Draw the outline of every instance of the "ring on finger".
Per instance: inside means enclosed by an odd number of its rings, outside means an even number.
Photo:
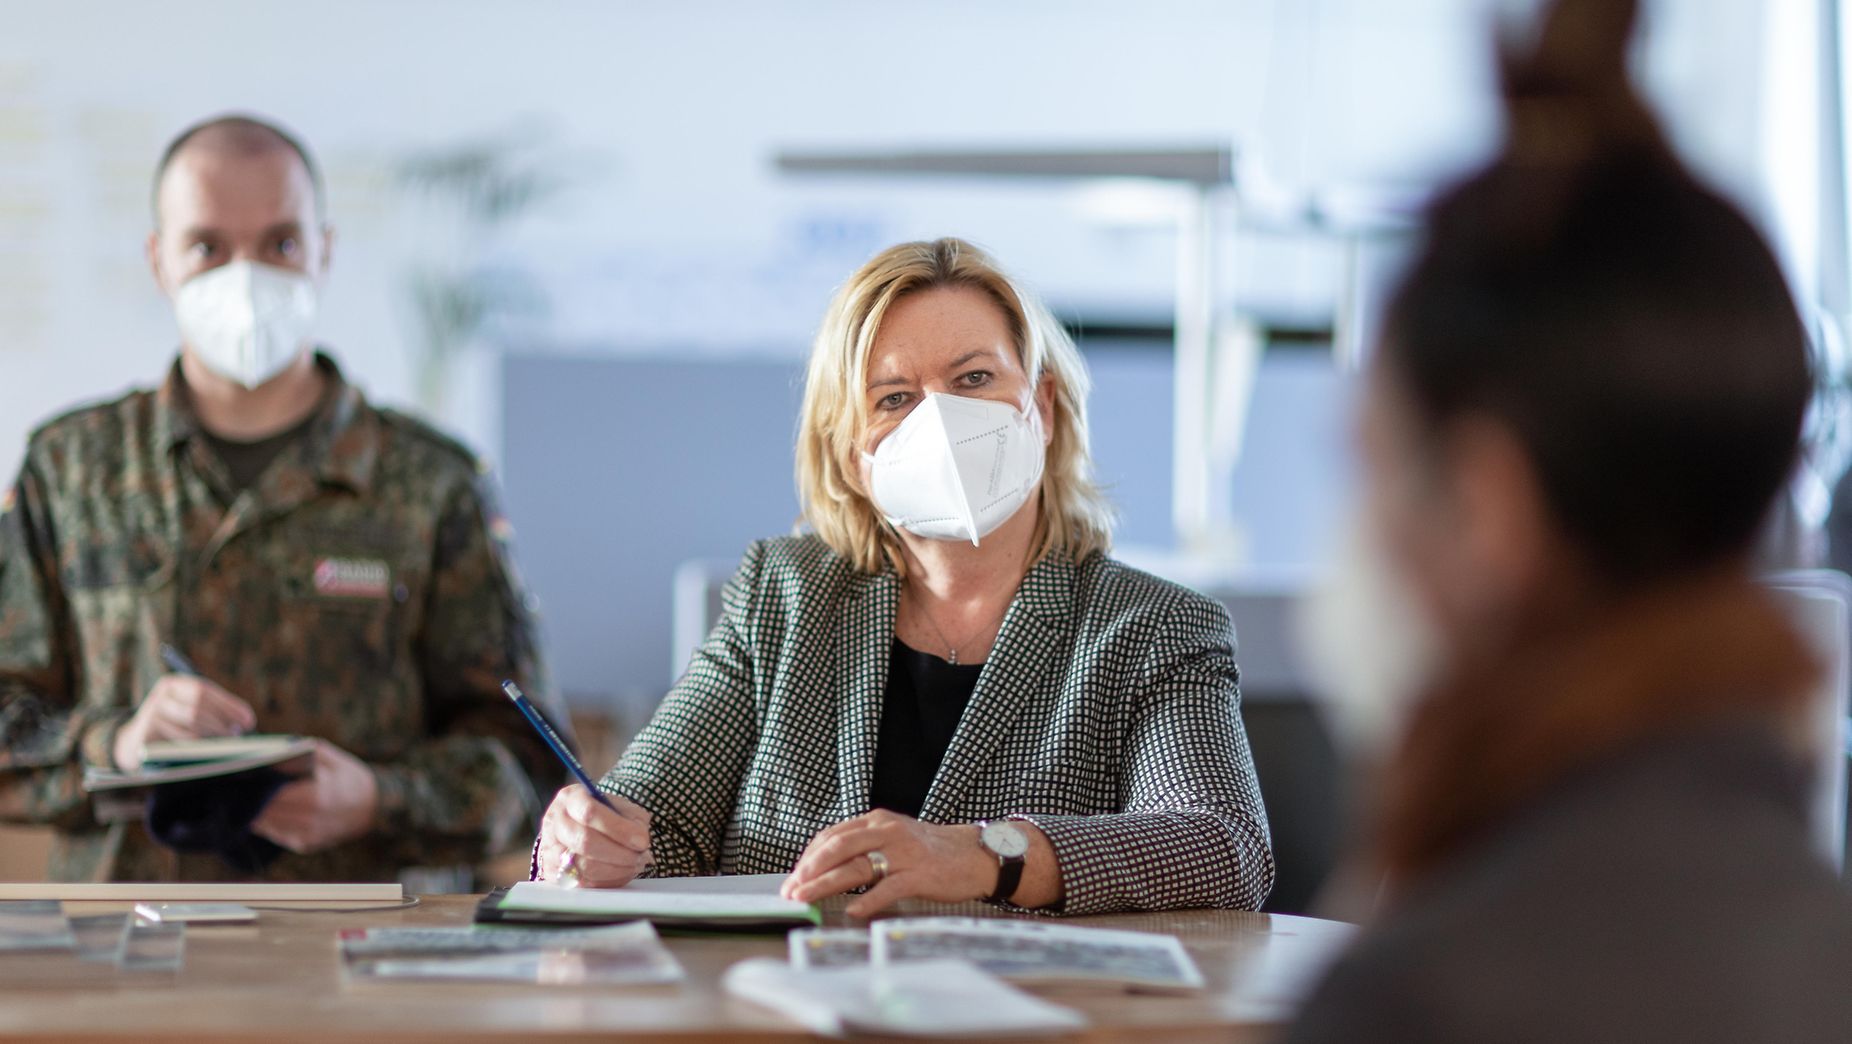
[[[559,876],[562,884],[569,887],[577,887],[581,882],[575,853],[567,852],[563,856],[558,869]]]
[[[865,854],[873,873],[873,883],[877,884],[886,878],[890,871],[890,864],[886,855],[878,850],[871,850]]]

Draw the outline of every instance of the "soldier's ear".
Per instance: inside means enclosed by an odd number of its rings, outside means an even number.
[[[320,226],[321,244],[321,253],[318,277],[325,278],[330,268],[335,239],[335,227],[329,223],[324,223]]]
[[[165,297],[168,293],[161,268],[159,250],[159,228],[150,231],[146,240],[145,249],[150,271],[158,287]]]

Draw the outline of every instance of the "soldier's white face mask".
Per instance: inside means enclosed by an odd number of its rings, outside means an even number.
[[[1443,649],[1439,631],[1402,568],[1393,560],[1380,536],[1360,513],[1346,529],[1333,568],[1300,606],[1296,622],[1298,644],[1320,708],[1339,746],[1352,758],[1371,762],[1387,756],[1399,741],[1418,702],[1442,665]]]
[[[203,364],[218,374],[247,388],[256,388],[277,376],[306,348],[317,315],[317,295],[314,281],[303,273],[248,261],[236,261],[206,271],[185,282],[174,295],[175,314],[182,336]]]
[[[1023,411],[1006,402],[930,393],[865,458],[868,462],[872,498],[891,524],[927,539],[971,541],[974,546],[1014,515],[1033,494],[1042,476],[1046,454],[1039,413],[1032,404]]]

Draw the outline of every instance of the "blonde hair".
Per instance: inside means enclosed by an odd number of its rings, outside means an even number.
[[[1055,390],[1050,427],[1052,433],[1040,486],[1041,512],[1033,542],[1035,562],[1057,550],[1079,559],[1109,550],[1113,520],[1112,508],[1093,478],[1085,407],[1091,384],[1085,364],[1069,335],[1046,308],[1002,271],[988,254],[964,240],[944,238],[892,246],[865,264],[836,293],[820,327],[809,361],[797,442],[797,480],[802,519],[823,541],[865,573],[882,572],[884,562],[906,575],[899,536],[859,486],[860,439],[869,417],[864,391],[870,352],[886,314],[901,297],[939,287],[968,287],[984,291],[1003,312],[1032,389],[1048,374]]]

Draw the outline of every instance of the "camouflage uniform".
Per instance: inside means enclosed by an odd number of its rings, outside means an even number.
[[[505,550],[507,532],[472,454],[414,419],[369,405],[326,356],[317,358],[331,386],[320,412],[250,488],[240,493],[203,436],[176,366],[160,389],[67,414],[34,433],[16,485],[0,499],[0,819],[54,824],[58,832],[50,874],[56,880],[223,880],[233,876],[215,854],[181,854],[154,843],[140,822],[102,822],[80,784],[84,765],[110,766],[113,737],[164,671],[157,650],[167,641],[189,656],[204,675],[254,706],[259,731],[321,736],[370,764],[379,783],[380,822],[365,838],[312,855],[282,854],[263,875],[272,880],[393,880],[402,868],[473,864],[531,838],[543,796],[558,785],[560,768],[497,685],[510,676],[538,697],[548,693],[528,606]]]

